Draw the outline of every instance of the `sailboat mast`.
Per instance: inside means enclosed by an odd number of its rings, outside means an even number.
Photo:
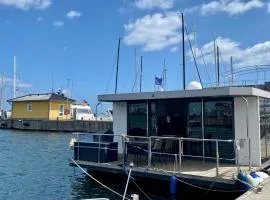
[[[143,57],[141,55],[140,69],[140,93],[142,89],[142,68],[143,70],[142,65],[142,61]]]
[[[4,97],[4,68],[3,66],[1,81],[1,92],[0,107],[1,117],[4,117],[2,115],[3,105],[4,99],[3,101]]]
[[[119,63],[120,50],[120,46],[121,38],[119,38],[118,44],[117,59],[116,75],[115,88],[115,95],[117,93],[118,81],[118,77]]]
[[[220,72],[219,59],[219,48],[217,45],[217,78],[218,88],[220,85]]]
[[[185,39],[185,29],[184,31],[185,26],[184,21],[184,17],[183,13],[181,13],[182,21],[182,53],[183,69],[183,90],[187,89],[186,88],[185,83],[186,82],[185,79],[185,41],[184,43]]]
[[[230,59],[231,67],[231,86],[233,86],[234,79],[233,74],[233,59],[232,55]]]
[[[13,98],[16,98],[16,56],[14,56],[14,67],[13,82]]]

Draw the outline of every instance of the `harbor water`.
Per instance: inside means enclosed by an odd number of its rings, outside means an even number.
[[[0,199],[6,199],[10,200],[14,199],[47,199],[76,199],[97,198],[106,197],[110,199],[122,199],[90,180],[80,171],[80,169],[69,166],[72,156],[72,151],[68,146],[72,133],[34,132],[28,132],[5,130],[0,130]],[[120,193],[123,193],[124,189],[124,184],[119,184],[116,179],[109,179],[108,185]],[[151,196],[151,199],[161,200],[168,199],[164,197]],[[193,187],[190,192],[191,194],[195,192]],[[141,193],[140,195],[141,199],[145,199]],[[128,196],[133,192],[130,190]]]

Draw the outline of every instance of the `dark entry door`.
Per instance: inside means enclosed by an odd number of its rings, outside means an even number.
[[[202,139],[203,138],[202,123],[202,102],[189,102],[188,106],[187,121],[187,137],[190,138],[198,138]],[[187,153],[189,155],[198,156],[202,156],[202,150],[203,152],[202,145],[203,147],[203,142],[199,141],[186,141],[185,143],[184,141],[184,146],[187,146],[187,148],[183,148],[188,152],[184,152]]]

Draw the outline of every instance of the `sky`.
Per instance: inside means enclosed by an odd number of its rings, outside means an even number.
[[[214,40],[220,51],[220,81],[226,82],[230,81],[230,58],[233,57],[234,70],[270,64],[270,0],[222,0],[218,1],[208,0],[87,0],[0,0],[0,71],[4,70],[6,99],[12,98],[13,56],[16,56],[17,64],[17,96],[33,93],[41,93],[55,91],[61,89],[74,99],[78,101],[87,100],[93,108],[97,103],[97,95],[101,94],[114,93],[118,39],[121,38],[119,64],[118,93],[138,92],[140,79],[140,60],[142,55],[143,70],[142,77],[142,91],[155,91],[154,82],[155,76],[161,77],[165,62],[167,79],[164,90],[183,90],[182,59],[182,29],[181,13],[184,13],[187,34],[185,36],[186,78],[186,84],[192,81],[200,81],[193,58],[192,53],[194,54],[203,87],[214,85],[217,80],[214,53]],[[240,82],[258,79],[268,80],[268,71],[252,71],[246,75],[234,75],[235,82]],[[192,51],[189,45],[189,40],[192,47]]]

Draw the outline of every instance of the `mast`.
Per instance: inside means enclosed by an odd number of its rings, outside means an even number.
[[[231,86],[233,86],[234,79],[233,76],[233,59],[232,55],[230,59],[231,63]]]
[[[4,99],[4,68],[3,66],[1,81],[1,92],[0,107],[1,117],[3,118],[2,114]]]
[[[13,82],[13,98],[16,98],[16,56],[14,56],[14,67]]]
[[[163,85],[163,89],[165,92],[166,84],[167,74],[166,63],[166,59],[164,59],[164,63],[163,74],[163,83],[162,81]]]
[[[141,60],[140,64],[141,62],[140,67],[140,93],[142,89],[142,61],[143,57],[141,55]]]
[[[220,71],[219,67],[220,69],[219,62],[219,48],[217,45],[217,83],[219,88],[219,82],[220,80],[219,81],[220,75]]]
[[[186,88],[185,83],[185,42],[184,44],[185,38],[185,29],[184,31],[185,26],[184,21],[184,17],[183,13],[181,13],[182,19],[182,52],[183,68],[183,90],[187,89]]]
[[[218,80],[217,75],[217,64],[216,51],[216,39],[214,35],[214,42],[213,40],[214,50],[214,58],[215,70],[216,82],[216,86],[218,81],[217,78]]]
[[[135,47],[134,54],[134,84],[136,84],[137,75],[137,50]],[[136,91],[136,85],[135,86],[135,93]]]
[[[121,38],[119,38],[118,44],[117,59],[117,63],[116,74],[115,89],[115,95],[117,93],[118,81],[118,77],[119,63],[120,50],[120,46]]]

